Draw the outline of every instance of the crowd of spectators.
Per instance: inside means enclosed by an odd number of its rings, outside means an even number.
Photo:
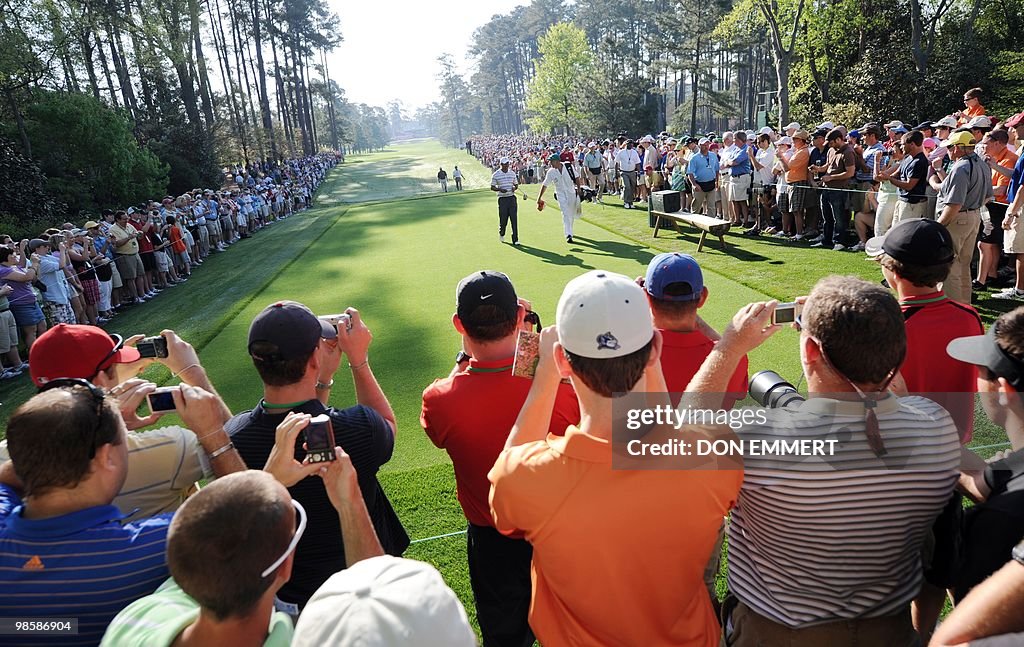
[[[748,441],[839,442],[839,451],[818,460],[751,454],[678,464],[624,447],[721,438],[714,427],[650,428],[625,436],[616,400],[635,398],[649,406],[731,410],[747,391],[748,354],[777,332],[775,301],[746,304],[718,331],[699,315],[712,295],[694,258],[677,252],[657,255],[637,279],[595,269],[568,282],[546,329],[505,273],[482,269],[456,286],[453,326],[463,339],[452,369],[424,390],[420,422],[430,440],[452,457],[458,500],[468,522],[467,565],[484,645],[779,645],[1016,645],[1024,625],[1012,609],[1024,579],[1024,521],[1020,514],[1024,410],[1018,391],[1024,375],[1024,307],[1003,315],[986,335],[973,308],[945,298],[940,286],[953,265],[953,238],[939,222],[915,218],[869,240],[868,250],[895,291],[853,277],[827,276],[801,302],[798,345],[809,396],[724,433]],[[0,618],[74,618],[74,629],[32,638],[34,645],[475,645],[476,639],[460,602],[431,566],[401,557],[411,542],[377,476],[394,451],[397,422],[370,363],[371,332],[354,307],[335,317],[318,316],[298,301],[269,304],[251,321],[246,348],[264,392],[254,408],[234,415],[219,396],[193,347],[166,329],[167,357],[142,358],[135,343],[91,326],[61,323],[40,335],[30,351],[30,372],[39,392],[12,414],[0,454]],[[182,425],[156,427],[160,414],[139,417],[138,406],[158,388],[137,376],[153,361],[164,363],[178,380],[170,395]],[[981,392],[986,416],[1006,430],[1012,449],[987,463],[969,450],[975,389]],[[316,461],[309,430],[314,423],[332,429],[333,460]],[[342,409],[328,404],[339,369],[349,375],[357,402]],[[538,355],[532,380],[515,367],[523,335],[533,338]],[[728,538],[727,595],[721,602],[715,591],[724,539]],[[958,603],[951,617],[936,624],[947,591]],[[965,515],[961,495],[977,502]]]
[[[835,251],[862,251],[869,237],[884,234],[892,225],[912,218],[936,219],[952,231],[958,246],[957,260],[946,292],[953,298],[969,304],[972,293],[996,288],[994,298],[1024,300],[1024,237],[1019,230],[1024,202],[1015,201],[1024,173],[1024,163],[1018,163],[1024,144],[1024,112],[1002,118],[986,113],[979,87],[964,92],[964,107],[948,115],[914,124],[895,119],[854,126],[826,121],[806,128],[794,121],[782,127],[675,136],[667,132],[632,139],[627,135],[545,137],[508,135],[472,137],[467,148],[486,165],[495,169],[500,158],[509,157],[522,185],[541,181],[549,155],[556,154],[590,190],[594,200],[601,201],[606,194],[618,194],[627,210],[661,189],[682,192],[681,208],[722,218],[751,236],[760,234]],[[1019,264],[1021,271],[1015,272],[999,269]]]
[[[168,196],[118,210],[108,209],[78,225],[69,221],[18,242],[0,233],[0,357],[4,358],[0,379],[12,379],[22,375],[29,364],[22,361],[39,335],[62,322],[104,326],[125,308],[142,304],[157,297],[162,291],[183,284],[211,254],[219,253],[268,225],[307,208],[317,187],[341,158],[332,152],[315,156],[278,162],[253,162],[224,169],[224,182],[218,189],[195,189],[178,196]]]
[[[477,270],[455,285],[452,324],[461,339],[451,370],[423,390],[420,423],[428,439],[452,458],[458,502],[468,523],[466,560],[483,645],[692,645],[696,646],[1015,645],[1024,640],[1019,605],[1024,587],[1024,400],[1024,307],[1003,315],[985,332],[975,309],[945,293],[963,244],[942,218],[906,217],[867,238],[864,249],[891,288],[852,277],[825,276],[797,303],[792,352],[799,353],[807,398],[791,398],[738,426],[626,427],[623,404],[735,413],[748,390],[749,354],[780,330],[775,301],[749,303],[715,327],[700,315],[713,295],[695,258],[676,252],[657,255],[632,278],[602,270],[588,271],[566,283],[548,328],[506,273]],[[293,300],[268,304],[252,321],[244,344],[263,395],[250,410],[234,413],[220,397],[194,348],[171,329],[161,332],[167,356],[141,357],[138,335],[123,338],[86,323],[60,322],[40,332],[28,352],[28,369],[38,392],[10,415],[0,457],[0,619],[22,633],[49,619],[49,635],[31,635],[32,644],[135,646],[250,645],[468,646],[477,643],[464,608],[433,566],[402,557],[411,539],[377,476],[394,452],[398,421],[371,363],[372,334],[357,308],[326,317]],[[670,448],[723,440],[839,446],[831,454],[734,454],[691,458]],[[164,364],[178,382],[168,391],[181,424],[158,426],[161,413],[139,416],[139,407],[158,387],[138,376],[152,361]],[[1005,430],[1010,449],[987,462],[969,450],[978,393],[987,419]],[[343,407],[329,405],[339,371],[349,377],[355,402]],[[50,256],[45,240],[31,265],[13,264],[28,276]],[[716,594],[727,539],[726,597]],[[311,159],[313,182],[332,161]],[[947,595],[957,603],[951,615],[937,622]],[[523,366],[525,348],[536,349],[536,362]],[[56,241],[59,267],[69,245]]]

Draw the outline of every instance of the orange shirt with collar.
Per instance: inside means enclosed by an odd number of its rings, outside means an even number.
[[[611,443],[570,426],[563,437],[553,437],[503,450],[488,476],[491,483],[490,504],[497,529],[506,534],[522,531],[533,546],[533,600],[528,620],[539,641],[544,645],[615,646],[627,645],[715,647],[719,644],[721,630],[703,582],[703,572],[712,553],[724,515],[734,506],[742,480],[742,470],[638,470],[613,469]]]

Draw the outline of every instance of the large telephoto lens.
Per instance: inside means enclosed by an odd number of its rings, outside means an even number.
[[[749,381],[749,395],[762,406],[769,408],[783,408],[792,405],[797,405],[806,399],[799,393],[793,385],[788,382],[775,372],[770,370],[764,370],[755,374]]]

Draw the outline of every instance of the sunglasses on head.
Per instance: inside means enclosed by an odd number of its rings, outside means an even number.
[[[89,445],[90,449],[89,454],[90,459],[95,458],[97,434],[102,420],[102,412],[103,402],[106,396],[105,391],[87,380],[79,378],[58,378],[47,382],[39,389],[39,393],[59,388],[75,390],[85,390],[90,394],[93,400],[95,419],[90,432]]]

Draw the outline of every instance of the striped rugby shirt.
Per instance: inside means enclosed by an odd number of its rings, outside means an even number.
[[[0,618],[78,618],[78,635],[33,636],[19,643],[14,636],[6,636],[1,642],[6,645],[21,644],[74,646],[98,644],[113,617],[130,603],[155,591],[169,576],[165,558],[166,536],[173,515],[167,514],[122,525],[125,516],[113,505],[95,506],[53,518],[30,520],[22,517],[21,500],[12,489],[0,484],[0,591]]]
[[[838,439],[833,456],[784,458],[751,456],[744,459],[744,480],[729,530],[728,588],[755,612],[785,626],[800,627],[839,620],[888,615],[904,609],[921,587],[921,546],[935,519],[949,499],[959,474],[959,441],[955,425],[946,410],[924,397],[890,397],[877,403],[876,413],[887,454],[878,459],[871,451],[865,433],[863,403],[814,398],[794,410],[786,409],[769,412],[774,425],[750,426],[736,431],[740,439]]]

